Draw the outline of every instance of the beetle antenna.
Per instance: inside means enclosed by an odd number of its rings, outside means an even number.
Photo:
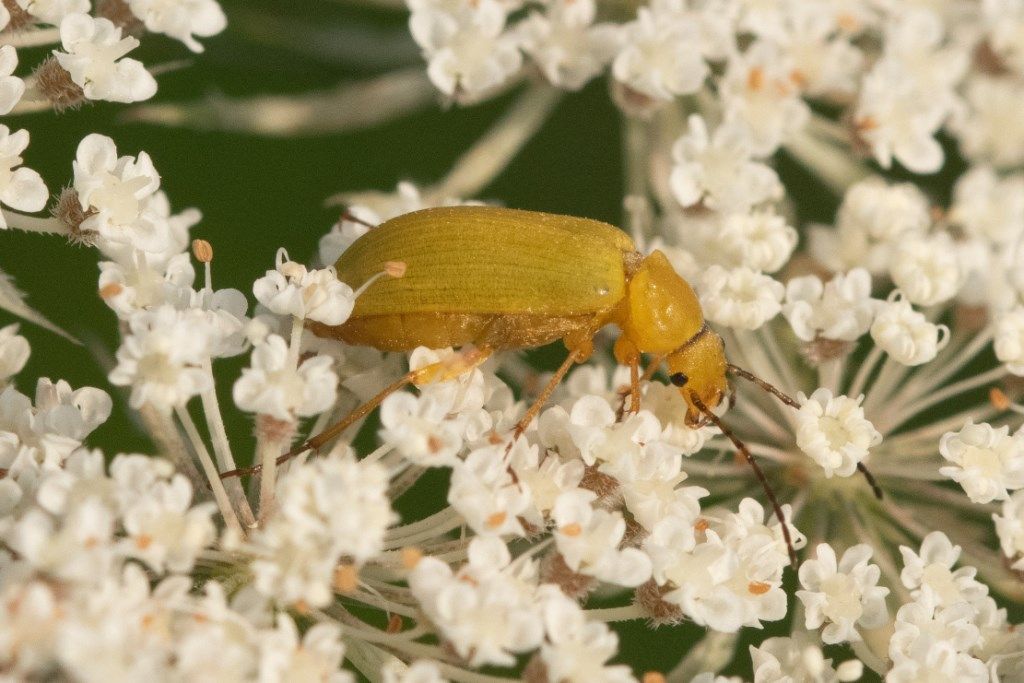
[[[729,362],[727,366],[728,371],[757,385],[765,391],[773,395],[785,404],[794,408],[799,408],[800,406],[798,402],[765,380]]]
[[[728,371],[756,384],[765,391],[775,396],[781,401],[788,406],[799,409],[799,403],[770,383],[748,371],[730,363],[727,366]],[[877,499],[882,500],[883,492],[874,476],[863,463],[858,463],[857,468],[865,478]]]
[[[798,559],[789,529],[789,524],[786,520],[777,498],[763,471],[746,446],[699,398],[696,394],[691,393],[690,397],[696,407],[714,424],[718,427],[744,457],[748,463],[753,469],[769,500],[775,515],[781,526],[783,536],[789,556],[791,564],[795,570],[798,565]]]
[[[354,215],[349,209],[345,209],[340,215],[340,219],[356,223],[371,229],[377,227],[377,226]]]

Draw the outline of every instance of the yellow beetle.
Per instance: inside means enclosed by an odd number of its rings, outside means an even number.
[[[516,427],[513,442],[525,430],[573,365],[591,356],[595,333],[610,323],[622,329],[613,351],[618,362],[631,367],[631,410],[639,410],[641,353],[655,356],[647,377],[664,361],[687,406],[686,423],[695,427],[709,420],[717,425],[751,464],[772,505],[794,564],[796,559],[787,522],[766,477],[744,444],[720,421],[714,411],[728,394],[727,372],[749,379],[793,407],[796,402],[764,381],[726,362],[723,340],[706,325],[698,299],[690,285],[676,273],[664,254],[657,250],[645,257],[624,232],[609,224],[582,218],[485,206],[462,206],[426,209],[399,216],[373,228],[357,240],[337,259],[337,277],[354,289],[363,288],[347,321],[337,326],[307,323],[316,335],[388,351],[465,346],[464,351],[445,360],[408,373],[334,425],[278,459],[282,461],[306,450],[319,448],[380,405],[386,397],[408,384],[455,378],[482,363],[493,351],[534,347],[562,339],[570,353]],[[382,278],[398,261],[402,264],[402,277]],[[257,472],[258,467],[223,473],[228,476]],[[867,469],[859,467],[873,484]]]
[[[686,420],[693,427],[706,419],[706,408],[716,408],[727,392],[726,361],[721,338],[706,326],[697,297],[660,250],[644,257],[625,233],[611,225],[589,219],[485,206],[461,206],[427,209],[402,215],[370,230],[343,253],[336,264],[338,278],[355,289],[385,269],[387,262],[405,263],[404,276],[377,280],[357,300],[351,316],[344,324],[332,327],[314,323],[309,326],[315,334],[389,351],[473,345],[476,351],[453,366],[424,370],[412,381],[428,381],[440,373],[449,377],[483,361],[492,351],[535,347],[562,339],[570,354],[549,385],[552,391],[573,363],[584,361],[592,354],[594,334],[609,323],[623,330],[614,350],[618,361],[633,368],[636,386],[641,352],[664,358],[688,405]],[[524,428],[540,407],[537,403],[520,424]]]

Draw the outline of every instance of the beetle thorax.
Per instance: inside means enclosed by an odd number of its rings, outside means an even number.
[[[704,321],[699,302],[692,288],[673,268],[663,253],[656,250],[641,263],[628,282],[626,299],[622,311],[620,324],[626,337],[641,353],[666,354],[678,350],[703,329]]]

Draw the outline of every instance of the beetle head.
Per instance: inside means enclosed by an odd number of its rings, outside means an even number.
[[[668,355],[667,360],[671,382],[679,388],[680,392],[687,404],[686,425],[693,427],[702,426],[707,418],[698,407],[693,399],[694,394],[704,406],[713,410],[719,406],[730,392],[726,374],[728,368],[724,352],[724,344],[720,336],[705,327],[699,334],[678,350]]]

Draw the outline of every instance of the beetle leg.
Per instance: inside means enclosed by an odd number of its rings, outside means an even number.
[[[547,402],[557,387],[572,367],[586,357],[586,352],[576,349],[571,351],[566,359],[556,371],[546,386],[514,428],[513,437],[506,450],[507,454],[515,442],[526,430],[529,425]]]
[[[406,373],[368,401],[355,409],[338,422],[277,458],[278,465],[308,450],[316,451],[374,410],[389,396],[411,383],[419,385],[435,381],[442,381],[456,378],[482,364],[491,355],[492,349],[480,347],[466,349],[440,361]],[[261,465],[248,468],[242,468],[221,473],[221,478],[256,474],[261,471]]]

